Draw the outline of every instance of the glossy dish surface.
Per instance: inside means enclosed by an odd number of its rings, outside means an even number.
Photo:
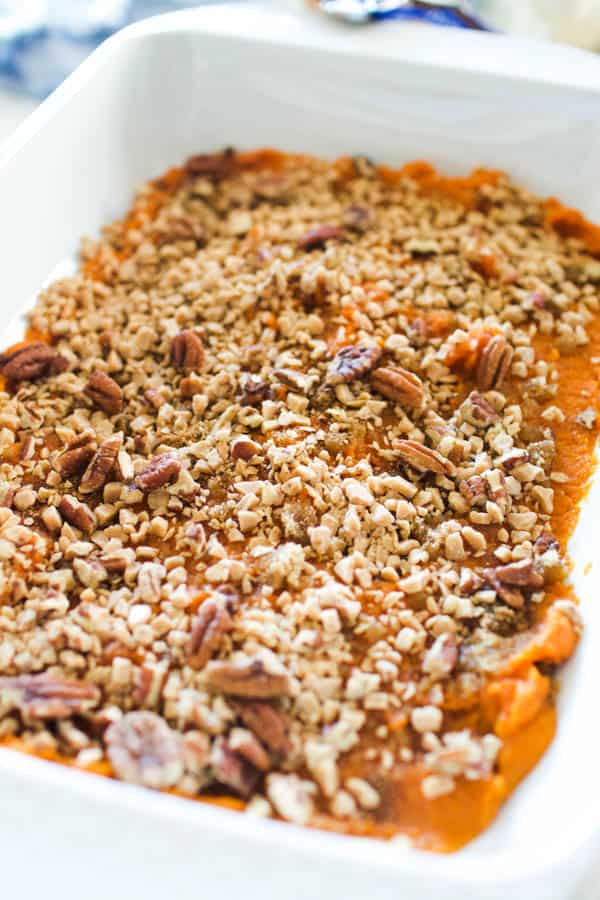
[[[456,850],[488,825],[504,800],[542,755],[555,733],[556,670],[575,651],[581,620],[569,587],[566,550],[594,464],[600,356],[598,230],[556,200],[542,201],[497,172],[478,170],[467,178],[445,178],[424,162],[390,170],[361,157],[325,162],[308,156],[228,152],[197,157],[142,187],[129,214],[83,245],[79,274],[48,286],[32,312],[27,340],[4,353],[2,546],[5,583],[0,689],[5,744],[139,784],[343,833],[404,839],[417,848]]]

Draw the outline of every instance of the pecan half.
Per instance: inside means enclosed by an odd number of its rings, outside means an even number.
[[[205,176],[215,178],[223,177],[232,171],[235,157],[235,152],[233,148],[229,147],[217,154],[198,154],[189,158],[185,164],[186,173],[193,176]]]
[[[98,704],[100,697],[98,688],[85,682],[60,678],[46,673],[33,675],[29,674],[12,677],[0,677],[0,708],[18,710],[26,721],[41,719],[62,719],[86,713]]]
[[[254,734],[249,730],[242,728],[233,728],[228,735],[228,745],[231,750],[246,760],[257,769],[262,772],[268,771],[271,767],[271,760],[268,753]]]
[[[171,343],[170,356],[171,363],[178,368],[191,369],[200,369],[203,364],[205,356],[204,344],[201,337],[197,332],[190,329],[186,329],[178,333],[173,339]]]
[[[297,244],[300,249],[311,250],[323,246],[329,240],[342,238],[344,234],[343,229],[337,226],[331,225],[323,225],[314,228],[303,234],[298,240]]]
[[[386,398],[396,403],[414,408],[420,407],[423,401],[424,393],[422,381],[413,373],[400,367],[389,366],[375,369],[371,375],[371,386]]]
[[[181,463],[179,459],[171,453],[166,453],[155,457],[151,461],[136,477],[134,480],[135,485],[143,491],[148,492],[155,490],[177,479],[181,470]]]
[[[68,366],[67,360],[48,344],[41,342],[35,342],[8,353],[0,354],[0,372],[9,382],[32,381],[44,378],[65,371]]]
[[[459,408],[463,418],[467,422],[477,427],[485,428],[499,420],[499,415],[487,400],[477,391],[472,391],[463,402]]]
[[[442,475],[452,476],[455,472],[455,468],[452,462],[448,459],[444,457],[438,452],[414,440],[402,439],[395,442],[393,446],[395,451],[402,461],[409,465],[413,468],[420,472],[431,472]]]
[[[183,751],[181,737],[170,728],[164,720],[154,713],[145,711],[128,712],[119,720],[108,728],[105,734],[107,754],[117,777],[124,781],[157,789],[172,787],[183,774]]]
[[[381,349],[376,346],[365,346],[357,345],[345,347],[339,350],[329,365],[325,383],[332,386],[344,383],[349,383],[364,376],[376,366],[381,356]]]
[[[213,598],[208,598],[200,607],[192,625],[191,632],[187,647],[187,662],[194,668],[200,669],[204,667],[211,657],[218,649],[225,634],[232,630],[233,622],[223,602]]]
[[[213,661],[208,663],[204,671],[205,683],[209,690],[237,696],[260,698],[268,698],[286,696],[290,693],[291,686],[289,674],[284,670],[272,672],[267,670],[262,660],[256,659],[250,659],[246,662]]]
[[[60,454],[56,459],[54,465],[55,469],[60,473],[63,478],[72,478],[80,475],[84,472],[95,453],[96,447],[94,436],[88,433],[82,436],[82,438]]]
[[[114,468],[121,445],[123,437],[122,433],[118,433],[103,441],[94,455],[80,482],[80,492],[84,494],[92,493],[104,486]]]
[[[90,398],[95,406],[104,411],[107,415],[111,416],[121,412],[123,405],[123,391],[116,381],[105,373],[99,370],[94,370],[91,374],[84,391]]]
[[[480,390],[485,391],[501,387],[510,368],[513,356],[513,350],[503,335],[497,334],[489,340],[480,353],[476,374],[477,385]]]
[[[254,732],[271,751],[281,756],[285,756],[290,752],[291,746],[289,738],[289,722],[284,714],[266,701],[254,700],[227,701],[248,729]]]
[[[58,507],[60,513],[66,521],[86,534],[90,534],[95,529],[95,517],[93,512],[86,504],[82,503],[71,495],[64,495],[61,500]]]
[[[230,788],[236,793],[245,798],[252,794],[260,778],[261,773],[249,761],[232,750],[225,738],[217,738],[213,745],[210,759],[214,776],[218,782]]]

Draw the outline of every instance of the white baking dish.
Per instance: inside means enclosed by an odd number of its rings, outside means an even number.
[[[357,31],[335,27],[324,22],[241,8],[221,7],[163,17],[126,30],[94,54],[25,124],[0,155],[0,320],[3,346],[16,336],[14,321],[56,264],[73,255],[79,237],[125,211],[135,185],[191,154],[231,144],[245,148],[268,145],[329,155],[360,152],[393,164],[423,156],[448,171],[465,172],[475,165],[501,166],[537,192],[554,193],[600,220],[600,62],[578,51],[492,36],[395,25]],[[597,577],[582,575],[594,549],[594,523],[600,507],[600,489],[591,492],[572,549],[576,581],[588,627],[577,657],[563,681],[559,736],[541,764],[481,838],[453,857],[436,857],[364,839],[344,838],[252,818],[116,783],[0,750],[0,853],[5,891],[12,871],[18,897],[181,899],[195,897],[361,900],[375,893],[378,898],[476,900],[562,900],[573,897],[590,864],[600,832],[600,781],[597,762],[599,740],[597,690],[600,678],[600,606],[594,597]]]

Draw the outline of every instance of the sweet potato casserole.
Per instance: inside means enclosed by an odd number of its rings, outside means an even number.
[[[196,157],[142,188],[129,215],[82,245],[80,270],[43,290],[30,317],[27,339],[2,354],[0,408],[0,739],[3,745],[130,782],[298,823],[358,835],[400,839],[433,851],[455,850],[480,832],[553,739],[557,669],[576,649],[581,619],[568,585],[566,549],[593,466],[600,367],[600,233],[577,213],[528,193],[499,172],[477,171],[467,179],[445,179],[423,162],[392,171],[361,158],[325,162],[307,156],[229,152]]]

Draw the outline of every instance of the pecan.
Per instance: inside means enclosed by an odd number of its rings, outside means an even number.
[[[230,788],[236,793],[245,798],[251,795],[255,788],[260,777],[260,773],[248,760],[234,752],[224,738],[217,738],[213,745],[210,759],[214,775],[217,781]]]
[[[143,491],[148,492],[153,491],[177,479],[181,470],[181,463],[179,459],[171,453],[166,453],[154,457],[151,461],[136,477],[134,481],[135,485]]]
[[[484,505],[487,499],[487,483],[485,477],[478,475],[474,475],[467,479],[463,480],[459,483],[459,490],[471,506],[480,506]]]
[[[450,674],[458,662],[459,654],[457,641],[454,635],[450,633],[443,633],[436,638],[433,644],[426,652],[423,658],[423,671],[429,674],[434,678],[443,678]]]
[[[323,246],[325,242],[331,239],[339,239],[343,237],[344,233],[340,227],[332,225],[322,225],[314,228],[303,234],[298,240],[297,244],[300,249],[311,250]]]
[[[523,608],[525,601],[524,595],[520,589],[516,587],[502,583],[499,579],[492,574],[493,570],[484,570],[487,583],[508,606],[516,610]]]
[[[358,345],[345,347],[338,351],[329,366],[325,383],[332,386],[343,383],[349,383],[367,374],[376,366],[381,356],[381,349],[376,346],[364,346]]]
[[[290,752],[291,746],[289,738],[289,722],[282,712],[273,707],[269,702],[258,700],[227,701],[248,729],[254,732],[271,751],[282,756],[286,756]]]
[[[144,391],[144,398],[149,405],[155,410],[159,410],[164,403],[165,403],[165,399],[159,391],[155,389],[149,388]]]
[[[120,386],[110,376],[103,372],[95,369],[91,374],[84,390],[94,404],[110,416],[118,414],[123,409],[123,392]]]
[[[250,731],[243,728],[233,728],[230,732],[227,740],[229,749],[243,758],[257,769],[263,772],[268,771],[271,767],[271,760],[268,754],[256,736]]]
[[[54,464],[57,471],[65,478],[70,478],[81,475],[87,467],[95,452],[96,447],[94,437],[88,434],[83,437],[84,442],[72,445],[57,457]]]
[[[481,589],[485,583],[482,577],[471,569],[463,568],[460,573],[459,588],[466,595],[470,595]]]
[[[206,686],[212,691],[239,696],[258,698],[267,698],[285,696],[289,694],[291,687],[289,675],[285,670],[275,671],[268,671],[262,660],[258,659],[250,659],[245,662],[213,661],[208,663],[204,671]]]
[[[394,443],[394,449],[400,458],[408,465],[420,472],[432,472],[438,474],[452,476],[455,471],[453,463],[438,452],[416,441],[406,439],[398,440]]]
[[[514,448],[498,458],[497,463],[501,465],[505,471],[511,471],[516,466],[528,462],[530,458],[528,452],[523,449]]]
[[[74,497],[70,495],[64,495],[61,500],[58,507],[59,511],[65,520],[88,535],[95,529],[95,517],[91,509],[85,504],[80,502]]]
[[[304,394],[308,393],[316,380],[315,376],[311,376],[295,369],[287,368],[278,368],[273,371],[273,374],[278,381],[295,391]]]
[[[123,433],[117,433],[101,443],[97,451],[94,455],[80,482],[80,490],[84,495],[100,489],[105,484],[114,468],[122,443]]]
[[[233,169],[233,165],[235,157],[235,151],[230,146],[217,154],[200,154],[190,157],[185,164],[185,169],[187,174],[193,176],[203,176],[215,178],[220,178],[230,173]]]
[[[146,711],[136,711],[125,714],[121,719],[109,726],[105,734],[105,742],[107,746],[107,754],[115,773],[120,780],[157,789],[172,787],[183,774],[183,751],[181,737],[170,728],[164,720],[154,713]]]
[[[375,369],[371,375],[371,386],[386,398],[396,403],[414,408],[420,407],[424,397],[423,385],[420,379],[413,373],[400,367],[389,366]]]
[[[357,205],[353,205],[346,208],[343,213],[343,223],[348,228],[360,232],[365,231],[373,219],[373,214],[371,209]]]
[[[232,630],[233,623],[224,603],[214,598],[208,598],[200,607],[192,625],[191,632],[187,647],[187,662],[194,668],[200,669],[204,667],[211,657],[218,649],[225,634]]]
[[[131,696],[134,704],[148,708],[156,707],[160,698],[165,683],[168,675],[168,670],[166,666],[158,663],[148,662],[141,665],[136,671],[134,678],[134,684]]]
[[[476,391],[472,391],[460,406],[460,411],[464,420],[473,426],[485,428],[497,421],[499,417],[498,413],[484,397]]]
[[[543,576],[534,562],[531,558],[528,558],[493,568],[484,569],[484,577],[500,581],[503,584],[535,589],[540,587],[544,584]]]
[[[204,344],[201,337],[197,332],[190,329],[186,329],[178,333],[173,339],[171,343],[170,356],[171,363],[178,368],[191,369],[200,369],[203,364],[205,356]]]
[[[12,677],[0,677],[0,708],[19,710],[24,720],[49,719],[62,719],[77,715],[83,715],[96,706],[100,698],[100,693],[97,687],[80,681],[66,679],[44,673],[35,675],[29,674]]]
[[[34,381],[65,371],[68,366],[67,360],[48,344],[41,342],[35,342],[24,346],[11,352],[0,354],[0,372],[9,382]]]
[[[533,549],[535,553],[540,554],[546,553],[548,551],[552,550],[558,553],[560,552],[560,546],[558,541],[550,531],[544,532],[535,540]]]
[[[477,387],[483,391],[500,388],[510,368],[513,356],[513,350],[503,335],[497,334],[489,340],[480,353],[476,374]]]
[[[248,378],[242,390],[242,394],[240,400],[241,406],[249,406],[256,407],[261,405],[263,401],[271,398],[272,392],[269,384],[256,378]]]
[[[261,452],[261,445],[248,438],[238,437],[232,442],[230,451],[232,459],[241,459],[245,461],[248,461]]]

